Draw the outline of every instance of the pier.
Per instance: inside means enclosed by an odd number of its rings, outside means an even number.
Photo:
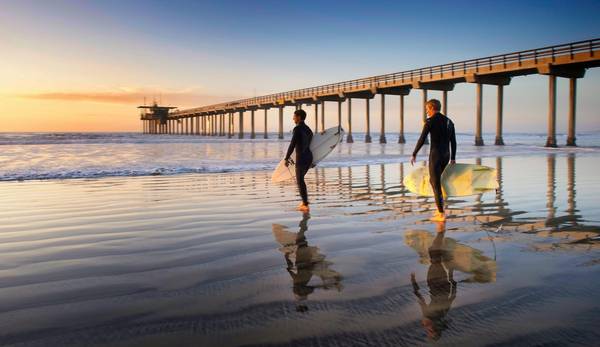
[[[410,95],[412,90],[418,90],[423,102],[422,121],[426,120],[425,105],[428,90],[442,91],[442,113],[446,114],[448,95],[457,83],[476,83],[474,113],[475,131],[474,144],[483,147],[482,126],[484,120],[482,98],[484,86],[495,87],[497,91],[496,128],[495,145],[504,145],[503,134],[503,97],[504,87],[509,85],[513,77],[535,74],[548,76],[548,111],[546,147],[556,147],[556,77],[569,78],[569,100],[567,146],[576,146],[576,95],[577,79],[584,77],[586,69],[600,66],[600,38],[515,52],[369,77],[233,101],[183,110],[172,111],[168,108],[155,105],[151,112],[142,113],[143,134],[167,134],[236,137],[241,139],[245,137],[243,117],[250,111],[251,127],[250,138],[256,138],[255,111],[264,110],[264,138],[267,138],[267,110],[274,108],[278,110],[278,138],[283,139],[283,114],[286,107],[300,108],[304,106],[314,106],[315,131],[325,130],[325,102],[337,102],[337,125],[342,126],[342,103],[347,103],[347,142],[353,142],[352,127],[352,99],[366,99],[366,142],[371,142],[370,113],[370,100],[378,96],[381,104],[378,142],[387,144],[385,121],[385,106],[386,95],[400,98],[398,143],[405,143],[404,130],[404,98]],[[236,136],[235,121],[236,114],[238,123]]]

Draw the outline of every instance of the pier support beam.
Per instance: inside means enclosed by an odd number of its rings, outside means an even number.
[[[255,139],[255,111],[253,108],[251,111],[251,134],[250,138],[253,139]]]
[[[568,123],[567,146],[576,146],[576,133],[575,129],[576,123],[576,88],[577,78],[569,78],[569,104]]]
[[[218,130],[218,136],[225,136],[225,115],[226,114],[222,113],[218,115],[217,114]]]
[[[318,131],[318,108],[319,104],[317,103],[315,103],[314,106],[314,113],[315,123],[314,128],[315,126],[315,131],[313,132],[317,133]]]
[[[268,131],[267,116],[268,110],[266,107],[264,110],[264,134],[263,138],[266,139],[268,139]]]
[[[352,126],[352,109],[351,104],[352,106],[351,98],[348,98],[347,101],[348,109],[347,107],[348,115],[348,134],[346,140],[347,143],[353,143]]]
[[[556,147],[556,85],[556,75],[549,75],[549,88],[548,111],[548,134],[547,141],[545,147]]]
[[[447,115],[447,90],[443,90],[442,93],[442,113],[445,115]]]
[[[503,74],[489,74],[483,75],[475,73],[476,74],[469,74],[465,76],[465,81],[469,83],[477,83],[476,98],[477,108],[476,112],[475,143],[477,147],[485,144],[482,138],[482,91],[483,85],[495,85],[498,87],[497,104],[497,111],[496,134],[495,145],[504,145],[502,136],[503,118],[503,86],[510,84],[511,78],[509,75]]]
[[[200,135],[200,126],[201,116],[197,116],[196,119],[196,135]]]
[[[381,94],[381,118],[380,135],[379,142],[382,144],[388,143],[387,142],[385,134],[385,94]]]
[[[325,101],[322,101],[321,106],[321,132],[324,132],[325,130]]]
[[[283,106],[281,106],[277,109],[279,109],[279,120],[278,135],[278,139],[283,139]]]
[[[484,142],[482,138],[482,93],[483,83],[477,83],[476,88],[476,116],[475,139],[475,146],[483,146]]]
[[[230,113],[228,113],[228,120],[227,118],[228,126],[228,138],[231,138],[232,136],[232,114]]]
[[[238,137],[239,139],[243,139],[244,138],[243,121],[244,111],[239,111],[239,116],[238,125],[239,123]]]
[[[370,133],[370,99],[366,98],[368,99],[365,99],[366,107],[366,127],[365,142],[367,143],[371,143],[372,141]]]
[[[503,136],[502,131],[503,133],[503,85],[497,85],[497,113],[496,130],[495,145],[504,145]]]
[[[399,134],[398,143],[401,144],[407,143],[406,142],[404,134],[404,95],[400,95],[399,116],[400,117],[399,122]]]
[[[338,101],[338,131],[342,130],[341,129],[342,115],[342,101]]]
[[[422,118],[423,123],[424,125],[427,119],[426,109],[427,97],[428,97],[427,93],[427,89],[422,89],[423,93],[422,94],[422,99],[423,103],[422,108],[423,106],[422,113],[423,111]],[[425,144],[429,144],[429,139],[430,138],[426,137],[424,143]]]

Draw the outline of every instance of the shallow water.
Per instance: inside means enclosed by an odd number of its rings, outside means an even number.
[[[224,137],[212,137],[169,135],[145,135],[134,133],[0,133],[0,181],[48,179],[92,178],[122,176],[169,175],[191,173],[203,173],[238,172],[274,169],[284,155],[289,143],[289,134],[285,134],[286,139],[278,140],[275,134],[270,134],[270,139],[228,139]],[[490,156],[526,156],[553,153],[576,153],[580,155],[600,155],[600,133],[577,134],[579,147],[564,147],[565,135],[556,137],[563,148],[545,148],[545,134],[505,134],[506,146],[491,146],[477,147],[473,145],[473,136],[469,134],[458,134],[458,160]],[[319,165],[323,167],[340,167],[408,162],[419,134],[406,133],[407,145],[396,144],[398,134],[388,133],[388,144],[364,143],[364,133],[354,134],[355,144],[342,143]],[[420,154],[422,158],[427,158],[428,146],[424,146]],[[486,134],[485,143],[493,143],[493,134]]]
[[[328,167],[310,171],[307,177],[312,209],[310,216],[293,211],[298,200],[294,185],[270,183],[268,171],[184,174],[172,176],[108,177],[97,179],[40,180],[1,182],[0,237],[0,345],[46,346],[81,345],[151,346],[158,345],[230,346],[243,345],[412,345],[435,344],[574,345],[594,345],[600,336],[597,325],[600,314],[600,253],[597,246],[600,229],[598,154],[560,151],[517,156],[473,158],[464,161],[497,167],[501,189],[472,197],[448,199],[450,218],[444,227],[428,221],[434,201],[409,194],[400,182],[413,169],[405,163]]]

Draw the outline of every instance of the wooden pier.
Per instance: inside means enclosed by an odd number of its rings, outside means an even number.
[[[352,130],[352,99],[366,99],[366,142],[371,142],[370,113],[370,100],[379,95],[381,101],[379,143],[386,143],[385,106],[386,95],[398,96],[400,100],[399,118],[400,122],[398,143],[404,143],[404,98],[416,89],[421,91],[423,106],[422,119],[426,120],[425,107],[428,89],[442,91],[442,113],[447,114],[447,96],[457,83],[476,83],[475,108],[475,145],[484,145],[482,134],[483,111],[482,98],[484,84],[497,88],[496,136],[494,145],[503,145],[503,87],[509,85],[512,77],[534,74],[548,75],[548,131],[546,147],[556,147],[556,77],[568,78],[570,82],[567,146],[576,146],[576,91],[577,79],[584,77],[586,69],[600,66],[600,38],[457,62],[318,86],[189,109],[170,112],[165,116],[157,116],[151,112],[142,114],[143,132],[149,134],[176,134],[235,137],[235,115],[238,119],[237,138],[245,138],[243,115],[250,111],[251,123],[250,138],[256,138],[255,111],[264,110],[264,138],[267,138],[267,109],[278,108],[278,138],[283,139],[283,113],[285,107],[314,106],[315,132],[325,128],[325,102],[337,102],[337,124],[341,126],[343,102],[347,103],[347,142],[353,142]],[[321,110],[319,123],[319,104]]]

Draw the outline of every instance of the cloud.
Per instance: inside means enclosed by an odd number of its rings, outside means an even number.
[[[169,91],[143,90],[127,87],[120,87],[116,91],[88,92],[84,91],[80,92],[61,91],[21,94],[16,95],[21,98],[37,100],[73,102],[85,102],[142,105],[146,97],[146,104],[150,104],[155,98],[157,102],[162,101],[162,104],[183,107],[193,107],[217,103],[240,98],[232,96],[220,96],[201,93],[196,90],[190,89],[175,91]]]

